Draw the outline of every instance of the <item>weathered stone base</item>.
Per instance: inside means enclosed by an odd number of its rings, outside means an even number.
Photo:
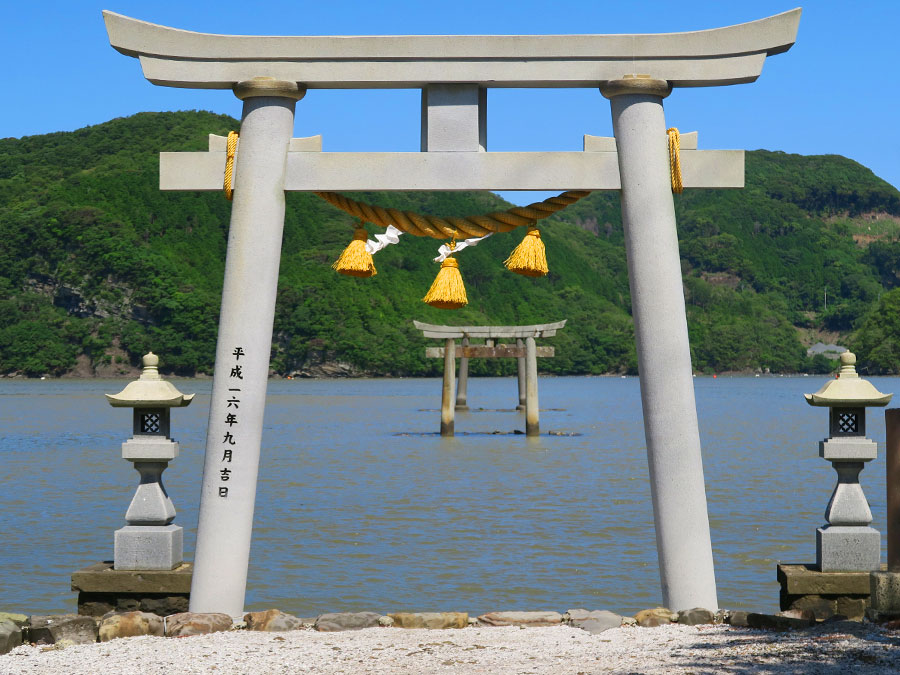
[[[116,570],[171,570],[183,563],[183,528],[175,525],[163,526],[126,526],[114,532],[114,566]]]
[[[842,615],[852,620],[862,620],[869,605],[870,589],[870,571],[846,572],[822,572],[815,565],[795,564],[778,564],[777,569],[777,578],[781,587],[780,596],[780,610],[811,610],[817,620],[824,620],[836,615]]]
[[[870,606],[865,615],[872,620],[880,622],[900,619],[900,572],[881,571],[870,574]]]
[[[817,562],[818,568],[823,572],[860,571],[865,572],[880,570],[881,541],[880,532],[870,527],[828,526],[816,530]]]
[[[171,570],[114,570],[112,561],[105,561],[75,572],[72,576],[72,590],[78,592],[78,614],[98,617],[110,611],[124,612],[131,611],[142,611],[164,616],[188,611],[192,572],[192,564],[184,563]]]

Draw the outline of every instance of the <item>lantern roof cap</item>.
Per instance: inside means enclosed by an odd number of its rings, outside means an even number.
[[[158,371],[159,357],[151,352],[142,357],[143,370],[141,375],[137,380],[130,382],[119,394],[106,394],[107,401],[114,407],[140,407],[144,408],[161,407],[183,407],[189,405],[195,394],[183,394],[171,383],[162,379]]]
[[[886,406],[890,401],[893,394],[884,394],[880,392],[868,381],[860,377],[856,371],[856,356],[852,352],[846,351],[840,355],[841,368],[837,379],[828,381],[819,391],[813,394],[804,394],[808,404],[814,406],[842,407]]]

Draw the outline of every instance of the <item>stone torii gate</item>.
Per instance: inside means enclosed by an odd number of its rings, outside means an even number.
[[[178,30],[104,12],[110,43],[121,53],[139,59],[145,77],[157,86],[232,90],[243,104],[205,459],[190,610],[240,615],[244,602],[284,214],[284,190],[621,190],[622,205],[663,602],[669,608],[718,607],[690,358],[662,100],[674,89],[754,82],[768,56],[788,51],[796,39],[800,9],[753,22],[698,32],[627,35],[281,37],[214,35]],[[314,88],[417,88],[422,90],[422,153],[320,153],[318,139],[292,139],[295,103]],[[487,89],[497,87],[596,87],[610,101],[615,139],[586,139],[584,152],[487,152]],[[212,138],[209,153],[161,154],[161,188],[184,190],[217,190],[221,185],[226,154]],[[743,187],[743,154],[739,151],[700,151],[685,147],[682,160],[684,187]]]
[[[454,436],[454,410],[467,410],[466,397],[469,358],[517,358],[518,371],[519,409],[524,407],[526,418],[526,436],[539,436],[539,412],[537,382],[537,357],[553,357],[554,347],[536,347],[535,338],[552,337],[566,325],[566,319],[555,323],[523,326],[453,326],[429,324],[413,320],[414,326],[423,332],[425,338],[444,339],[444,348],[426,347],[426,357],[444,359],[440,432],[442,436]],[[494,339],[516,339],[516,347],[494,345]],[[483,338],[488,343],[484,346],[469,346],[469,338]],[[460,357],[458,385],[454,384],[456,355]],[[456,339],[461,339],[462,343],[458,353],[455,344]],[[454,385],[457,389],[455,406],[453,400]]]

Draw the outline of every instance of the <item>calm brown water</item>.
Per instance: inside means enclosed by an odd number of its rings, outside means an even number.
[[[458,412],[455,439],[438,437],[440,386],[438,379],[270,382],[246,609],[280,608],[305,617],[328,611],[462,610],[603,608],[630,613],[661,602],[637,378],[543,378],[540,389],[542,429],[581,434],[533,438],[485,433],[525,428],[522,412]],[[0,523],[0,610],[40,613],[75,611],[75,596],[69,589],[70,572],[112,555],[113,531],[121,526],[139,475],[120,456],[120,444],[130,433],[130,413],[110,408],[101,394],[120,391],[124,381],[12,381],[0,381]],[[817,456],[817,444],[827,433],[827,412],[807,406],[801,395],[822,386],[824,378],[721,378],[695,379],[720,603],[721,607],[777,610],[776,562],[815,562],[815,533],[836,480],[833,468]],[[178,513],[175,522],[185,528],[185,559],[192,559],[210,381],[176,381],[181,391],[199,393],[191,407],[173,411],[173,437],[181,443],[181,454],[163,476]],[[512,408],[517,397],[515,379],[472,379],[469,386],[469,405],[491,409]],[[869,464],[861,476],[879,530],[884,531],[884,457]],[[884,446],[884,417],[880,409],[869,410],[869,436]],[[900,378],[874,379],[881,392],[900,392]]]

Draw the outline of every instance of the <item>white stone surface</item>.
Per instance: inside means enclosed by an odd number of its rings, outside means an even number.
[[[838,473],[839,479],[825,512],[826,519],[830,525],[849,526],[867,526],[872,520],[872,514],[859,481],[859,474],[863,467],[863,462],[842,462],[833,464]]]
[[[621,187],[616,153],[602,152],[440,152],[414,153],[301,152],[289,152],[285,189],[289,191],[437,190],[616,190]],[[160,157],[160,190],[221,191],[226,152],[161,152]],[[683,183],[686,188],[742,188],[744,184],[744,150],[684,150],[681,154]],[[658,142],[666,148],[665,135],[657,135]],[[235,175],[235,186],[240,186],[240,177]]]
[[[583,138],[583,148],[585,152],[617,152],[617,147],[615,137],[604,137],[589,135],[585,134]],[[683,132],[679,134],[679,146],[681,151],[690,151],[698,149],[698,132]]]
[[[167,466],[167,462],[135,462],[134,467],[140,472],[141,481],[125,515],[126,522],[130,525],[169,525],[175,516],[176,511],[161,482],[161,475]]]
[[[287,98],[262,96],[245,99],[240,133],[242,149],[236,159],[237,185],[233,200],[207,440],[190,605],[192,612],[221,612],[235,617],[243,612],[249,556],[276,293],[284,217],[284,177],[285,159],[292,132],[295,101]],[[230,461],[223,461],[225,449],[233,451]],[[236,415],[236,422],[229,423],[228,413]],[[229,432],[235,445],[223,440]],[[227,481],[223,481],[222,469],[228,469]],[[220,496],[220,488],[227,489],[227,496]],[[238,347],[244,353],[235,358]]]
[[[723,28],[680,33],[621,35],[458,36],[314,36],[308,37],[215,35],[174,29],[137,20],[107,11],[103,12],[111,45],[123,54],[139,58],[145,77],[155,84],[180,87],[209,88],[230,88],[234,83],[261,76],[302,83],[309,88],[421,87],[431,83],[462,83],[496,87],[596,87],[599,82],[618,79],[626,73],[646,73],[679,86],[707,86],[751,82],[759,76],[766,57],[789,50],[795,40],[801,11],[796,9],[772,17]]]
[[[487,124],[487,90],[474,84],[430,84],[423,88],[422,95],[421,151],[463,151],[474,152],[486,150]]]
[[[819,453],[821,458],[831,461],[867,461],[877,459],[877,443],[865,437],[833,437],[820,442],[819,447]]]
[[[840,571],[874,571],[880,569],[880,535],[878,531],[869,527],[826,526],[817,530],[816,542],[817,552],[817,564],[822,572]]]
[[[122,444],[122,458],[131,461],[170,461],[178,457],[180,449],[179,443],[166,438],[147,436],[135,436]]]
[[[316,135],[309,137],[292,138],[289,145],[289,152],[322,152],[322,135]],[[208,140],[209,152],[217,152],[226,153],[227,149],[227,136],[223,136],[215,134],[208,134]],[[240,148],[240,140],[238,137],[236,147],[236,153]]]
[[[163,526],[127,526],[115,531],[114,550],[114,570],[172,570],[183,562],[183,528],[175,525]]]
[[[653,628],[614,628],[598,636],[564,626],[534,628],[488,627],[438,632],[425,629],[369,629],[331,633],[302,630],[274,633],[251,631],[226,631],[180,639],[144,636],[49,650],[42,645],[23,645],[0,657],[0,673],[7,675],[93,675],[111,673],[123,675],[222,673],[281,674],[305,672],[320,675],[382,674],[389,675],[483,674],[494,675],[573,675],[577,673],[640,673],[644,675],[667,675],[692,673],[764,673],[768,675],[795,675],[799,673],[894,675],[900,670],[900,654],[895,631],[872,624],[849,624],[841,622],[807,630],[778,632],[717,626],[685,626],[674,624]]]
[[[681,267],[666,145],[657,141],[666,128],[661,97],[647,94],[622,94],[610,98],[622,185],[622,210],[637,349],[663,604],[674,611],[699,607],[718,609],[703,473],[681,273]]]

